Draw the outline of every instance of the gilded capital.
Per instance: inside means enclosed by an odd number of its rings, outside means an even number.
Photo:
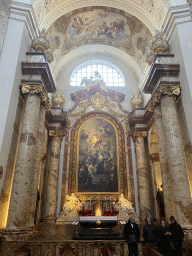
[[[138,137],[147,137],[147,131],[134,131],[133,139],[135,140],[137,136]]]
[[[37,94],[41,94],[43,90],[43,85],[41,84],[22,84],[20,85],[21,93],[25,95],[26,94],[30,94],[32,95]]]
[[[175,99],[179,96],[180,96],[181,91],[181,87],[179,86],[160,86],[157,90],[155,94],[152,97],[148,105],[148,108],[150,112],[153,112],[155,107],[156,106],[160,104],[161,100],[161,98],[165,95],[172,96],[172,94],[175,98]]]
[[[46,111],[49,111],[51,108],[51,103],[50,105],[48,94],[44,91],[46,90],[42,90],[40,97],[41,98],[41,102],[45,107]]]
[[[58,137],[62,138],[64,135],[62,130],[49,130],[49,136],[52,137]]]

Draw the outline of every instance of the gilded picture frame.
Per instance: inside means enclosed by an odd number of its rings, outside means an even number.
[[[78,195],[97,195],[101,194],[110,195],[115,194],[117,195],[124,192],[124,183],[125,185],[124,173],[125,163],[123,154],[124,140],[124,134],[122,128],[118,122],[113,118],[111,116],[104,113],[93,113],[88,115],[81,119],[73,129],[72,138],[73,143],[71,148],[72,152],[71,153],[72,157],[71,166],[71,187],[70,191]],[[91,161],[86,161],[87,167],[83,169],[84,174],[94,173],[92,176],[92,184],[99,184],[98,188],[102,187],[101,183],[96,182],[95,176],[98,175],[99,177],[99,181],[103,180],[102,184],[104,185],[109,184],[103,189],[90,189],[90,184],[86,187],[85,183],[88,181],[80,181],[80,170],[82,167],[82,163],[81,140],[83,135],[85,138],[88,136],[84,128],[91,123],[98,122],[98,119],[101,126],[101,132],[106,133],[105,129],[109,127],[109,135],[111,131],[113,139],[115,133],[115,147],[114,154],[116,154],[116,160],[114,161],[109,160],[110,165],[107,166],[110,170],[105,170],[104,174],[101,178],[97,172],[101,172],[104,170],[102,164],[106,167],[106,159],[106,155],[97,153],[99,159],[94,159],[95,162],[93,165],[94,169],[93,171],[88,170],[89,164],[93,161],[92,157],[88,159]],[[107,148],[110,149],[110,144],[107,140],[107,138],[99,141],[95,139],[92,143],[90,138],[90,144],[91,142],[94,148],[95,143],[101,143],[100,148],[104,146],[105,148],[105,143],[108,143]],[[105,158],[101,165],[102,167],[99,171],[98,165],[100,160],[102,161],[104,157]],[[107,149],[108,157],[112,155],[112,150],[110,154]],[[115,165],[116,165],[116,174],[114,169],[114,167],[112,171],[111,169]],[[93,132],[91,135],[93,135],[95,128]],[[107,181],[107,177],[110,179]],[[113,181],[116,180],[116,183]],[[107,137],[105,133],[105,137]]]

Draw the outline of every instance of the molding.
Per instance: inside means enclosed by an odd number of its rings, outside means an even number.
[[[130,55],[126,53],[122,50],[111,46],[105,45],[100,45],[96,44],[98,45],[88,45],[79,47],[66,54],[57,64],[56,59],[51,65],[53,69],[55,77],[58,77],[63,70],[66,69],[73,63],[78,59],[78,60],[82,60],[82,63],[90,59],[91,57],[90,55],[98,54],[98,53],[102,56],[98,56],[97,59],[101,59],[106,60],[114,64],[114,66],[118,64],[111,59],[113,58],[118,61],[122,61],[121,62],[124,66],[128,65],[127,66],[134,70],[135,74],[139,80],[141,79],[142,75],[141,69],[137,63]],[[123,72],[122,72],[124,76],[125,76]]]
[[[108,0],[100,0],[96,1],[92,0],[84,0],[80,1],[70,1],[70,3],[66,3],[65,1],[54,8],[53,9],[47,16],[41,24],[40,27],[43,28],[48,29],[52,23],[62,16],[73,11],[74,10],[85,7],[92,6],[105,6],[118,9],[118,10],[122,10],[136,17],[144,23],[149,29],[153,35],[155,34],[155,30],[158,29],[155,22],[152,22],[152,18],[147,11],[134,3],[128,3],[124,1]]]
[[[47,93],[52,93],[57,90],[56,89],[55,83],[53,77],[48,63],[46,62],[37,62],[39,63],[31,62],[33,63],[27,62],[21,62],[21,67],[23,76],[24,75],[40,75],[44,85],[44,87]],[[26,79],[22,79],[22,83],[26,83],[30,81]],[[30,54],[32,54],[31,52]],[[34,54],[36,54],[35,52]]]
[[[28,4],[15,1],[12,1],[10,12],[10,17],[8,18],[22,22],[25,22],[26,27],[30,36],[31,40],[39,35],[39,30],[37,22],[35,16],[33,8],[31,4]]]
[[[149,131],[149,130],[152,126],[154,122],[154,117],[153,113],[149,111],[148,106],[148,104],[145,109],[141,108],[139,108],[135,109],[131,115],[129,117],[129,123],[130,131],[130,135],[133,136],[135,131]],[[139,114],[139,112],[141,112],[144,114]]]
[[[176,26],[179,24],[187,23],[192,22],[191,12],[190,5],[188,4],[185,5],[175,6],[170,7],[168,11],[162,26],[162,30],[163,30],[168,41],[169,41]]]
[[[155,90],[157,87],[163,81],[159,81],[160,78],[167,77],[171,78],[176,77],[178,77],[180,69],[180,65],[178,64],[172,64],[156,63],[158,57],[160,61],[162,59],[160,58],[168,57],[172,57],[175,55],[157,54],[149,71],[149,74],[146,80],[143,90],[144,93],[148,94],[152,94]],[[172,82],[174,83],[178,81],[171,81]],[[168,82],[167,83],[170,83],[170,79]],[[164,79],[165,80],[165,84],[166,82],[166,79]]]

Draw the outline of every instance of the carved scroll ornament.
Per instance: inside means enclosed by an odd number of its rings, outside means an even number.
[[[181,90],[180,86],[160,86],[157,90],[157,91],[152,97],[152,98],[149,103],[148,106],[149,111],[152,112],[154,111],[155,106],[157,106],[161,101],[162,96],[165,95],[171,96],[174,95],[175,97],[175,99],[180,95],[181,91]]]

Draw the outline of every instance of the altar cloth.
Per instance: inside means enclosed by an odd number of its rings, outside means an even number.
[[[97,222],[98,220],[101,221],[117,221],[117,216],[80,216],[80,222]]]

